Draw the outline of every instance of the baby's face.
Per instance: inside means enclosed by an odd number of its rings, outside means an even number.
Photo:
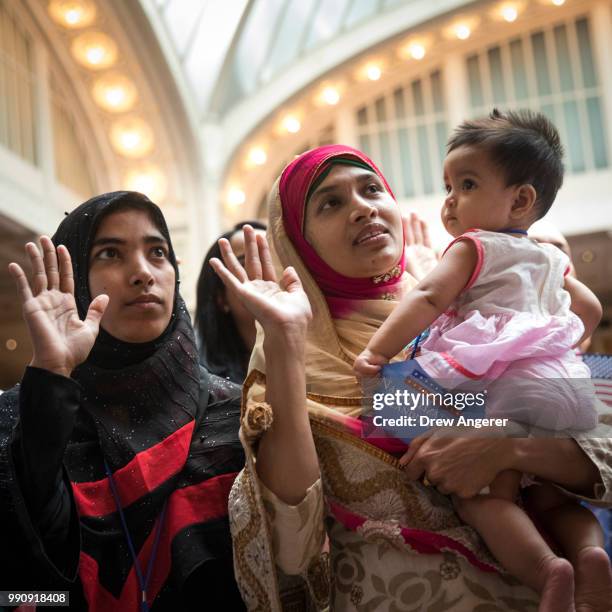
[[[485,148],[474,146],[462,146],[449,153],[444,162],[444,184],[447,195],[441,212],[442,221],[447,231],[455,237],[472,228],[497,231],[513,225],[510,215],[515,194],[516,187],[506,186],[504,174],[490,159]]]

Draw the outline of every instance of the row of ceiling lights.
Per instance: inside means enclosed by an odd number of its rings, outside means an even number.
[[[403,59],[421,60],[426,56],[428,48],[432,43],[431,37],[423,35],[412,37],[399,48],[398,55]],[[444,36],[449,39],[467,40],[478,25],[481,20],[477,17],[459,19],[454,21],[443,30]],[[496,6],[492,14],[493,19],[503,20],[509,23],[516,21],[524,6],[524,2],[505,2]],[[354,75],[357,82],[366,80],[377,81],[381,78],[385,67],[383,62],[379,60],[369,60],[362,65]],[[296,112],[291,112],[282,117],[275,130],[275,135],[294,134],[300,131],[303,114]],[[339,86],[326,85],[317,91],[314,101],[316,106],[328,105],[332,106],[337,105],[341,98],[343,92]],[[258,144],[252,146],[248,151],[243,161],[245,166],[250,169],[266,164],[268,157],[265,146]],[[227,189],[225,199],[229,209],[234,210],[246,202],[246,195],[240,185],[234,184]],[[562,6],[566,0],[542,0],[542,2],[556,6]]]
[[[91,93],[94,102],[103,110],[121,116],[114,120],[110,129],[109,137],[111,145],[118,154],[136,163],[126,173],[124,179],[124,187],[128,189],[143,192],[156,201],[163,200],[166,194],[167,186],[166,176],[158,166],[144,160],[155,148],[155,134],[148,122],[137,114],[129,114],[138,102],[138,89],[132,80],[121,71],[112,70],[117,61],[119,53],[117,44],[114,39],[104,32],[96,30],[90,30],[74,36],[71,45],[71,52],[77,63],[92,71],[101,73],[93,82]],[[48,7],[49,14],[56,23],[69,30],[79,30],[90,26],[95,23],[97,11],[94,3],[90,0],[50,0]]]

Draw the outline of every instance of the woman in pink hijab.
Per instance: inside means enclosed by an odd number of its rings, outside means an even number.
[[[354,610],[475,610],[481,605],[501,610],[532,609],[538,605],[536,593],[503,574],[476,533],[459,520],[447,495],[474,496],[504,469],[515,469],[548,479],[597,501],[612,495],[612,472],[605,462],[611,447],[607,440],[476,438],[471,439],[434,436],[418,439],[416,453],[408,469],[401,469],[398,459],[406,446],[390,439],[364,437],[360,417],[364,397],[352,370],[353,361],[405,292],[417,283],[405,270],[404,240],[400,210],[384,177],[368,157],[351,147],[336,145],[309,150],[289,164],[274,185],[269,198],[268,241],[245,227],[246,263],[243,269],[225,240],[220,243],[224,261],[210,262],[223,280],[258,320],[258,335],[243,392],[241,435],[247,459],[229,498],[236,575],[243,598],[250,610],[313,609]],[[565,610],[544,596],[540,610]],[[573,599],[568,581],[566,599]]]

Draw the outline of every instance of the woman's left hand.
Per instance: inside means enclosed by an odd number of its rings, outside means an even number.
[[[416,480],[423,476],[443,494],[454,494],[461,498],[473,497],[490,484],[500,472],[511,467],[512,463],[510,458],[512,438],[500,437],[493,432],[488,435],[481,430],[476,434],[467,430],[460,433],[456,430],[439,429],[430,431],[414,439],[405,455],[400,460],[400,464],[406,466],[405,471],[410,479]]]
[[[438,265],[438,256],[431,246],[427,223],[418,216],[416,212],[411,212],[407,216],[403,215],[402,220],[405,240],[406,268],[407,272],[419,281]]]

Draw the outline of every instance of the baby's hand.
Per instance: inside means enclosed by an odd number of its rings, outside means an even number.
[[[354,371],[357,377],[371,377],[375,376],[379,373],[381,366],[386,364],[390,361],[388,358],[380,354],[375,353],[366,348],[356,359],[353,366]]]

